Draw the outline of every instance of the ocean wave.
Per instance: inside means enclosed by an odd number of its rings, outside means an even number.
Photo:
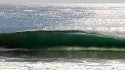
[[[72,46],[89,47],[124,47],[125,45],[125,40],[123,39],[107,36],[101,34],[95,33],[93,33],[89,32],[91,33],[80,31],[27,31],[29,32],[25,32],[11,33],[6,33],[0,34],[0,46],[4,46],[10,48],[44,48],[60,46]]]

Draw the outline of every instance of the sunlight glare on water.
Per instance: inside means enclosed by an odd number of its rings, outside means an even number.
[[[10,47],[8,48],[0,48],[0,70],[125,70],[125,51],[124,46],[125,32],[125,4],[80,4],[76,5],[70,4],[64,4],[60,5],[56,4],[56,5],[27,6],[28,5],[22,6],[24,5],[0,5],[0,47]],[[70,32],[73,30],[79,31],[83,31],[83,33]],[[19,49],[20,47],[29,48],[35,48],[33,49]],[[52,47],[52,45],[58,47],[52,48],[47,48],[46,46],[48,46]],[[46,48],[48,49],[34,49],[38,47],[39,48]],[[66,31],[64,30],[69,30],[70,33],[65,33]],[[101,48],[96,48],[94,47],[99,47],[101,46],[105,46]],[[59,47],[60,44],[64,46],[65,47]],[[77,46],[82,46],[80,47],[73,47],[74,45]],[[121,48],[115,48],[115,46],[119,47],[123,47]],[[65,45],[72,46],[70,47],[65,46]],[[88,48],[81,48],[87,46]],[[52,32],[46,32],[48,31],[54,31]],[[109,48],[108,46],[112,47],[114,48]],[[12,49],[13,46],[16,49]],[[30,32],[25,32],[27,31],[32,31]],[[37,32],[32,32],[34,31],[39,31]],[[63,32],[58,32],[60,31],[65,31]],[[20,32],[21,33],[16,33],[16,32]],[[42,31],[44,32],[39,32]],[[3,46],[6,45],[8,46]]]

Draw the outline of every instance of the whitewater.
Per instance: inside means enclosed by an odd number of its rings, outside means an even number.
[[[0,7],[0,70],[125,70],[125,47],[124,49],[125,43],[125,4],[57,4],[35,5],[17,5],[5,4],[1,4]]]

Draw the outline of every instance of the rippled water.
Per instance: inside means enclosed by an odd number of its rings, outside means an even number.
[[[60,5],[48,5],[30,6],[24,5],[26,6],[20,5],[0,5],[0,47],[10,47],[8,48],[0,48],[0,70],[125,70],[125,50],[124,45],[125,45],[124,41],[125,37],[125,4],[71,4],[64,4]],[[69,31],[81,31],[79,33],[75,32],[75,34],[71,32],[69,33],[64,33],[68,30]],[[27,49],[18,49],[22,47],[25,48],[29,48],[29,49]],[[72,46],[70,47],[60,47],[62,46]],[[73,46],[81,46],[79,47],[71,47]],[[43,49],[36,49],[42,47],[43,47]],[[81,33],[83,30],[86,33]],[[53,47],[56,46],[56,48],[51,48],[52,47]],[[41,30],[39,31],[37,33],[37,30]],[[30,32],[25,32],[27,31],[32,31]],[[49,46],[50,48],[49,48],[45,46]],[[12,47],[14,48],[16,49],[12,49]],[[61,31],[63,32],[58,32]],[[90,48],[88,47],[91,46]],[[108,47],[110,46],[111,48]],[[99,48],[94,48],[97,47]],[[117,48],[120,47],[122,48]]]
[[[112,48],[79,48],[77,47],[73,49],[66,48],[64,49],[30,49],[11,49],[1,48],[5,50],[0,51],[0,69],[3,70],[124,70],[125,68],[125,49],[118,49],[116,50]]]
[[[77,30],[81,30],[85,31],[87,30],[96,31],[113,32],[117,31],[118,32],[124,32],[125,28],[124,29],[125,15],[125,4],[51,4],[49,5],[40,5],[36,6],[18,5],[0,5],[0,23],[1,21],[0,28],[0,33],[7,32],[16,32],[40,30]]]

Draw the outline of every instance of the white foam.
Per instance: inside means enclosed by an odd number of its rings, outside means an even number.
[[[6,62],[0,61],[0,70],[125,70],[125,61],[121,60],[97,60],[89,59],[91,60],[87,59],[76,60],[72,60],[68,59],[70,60],[65,59],[65,60],[60,59],[60,60],[49,62],[44,61],[34,62]]]

